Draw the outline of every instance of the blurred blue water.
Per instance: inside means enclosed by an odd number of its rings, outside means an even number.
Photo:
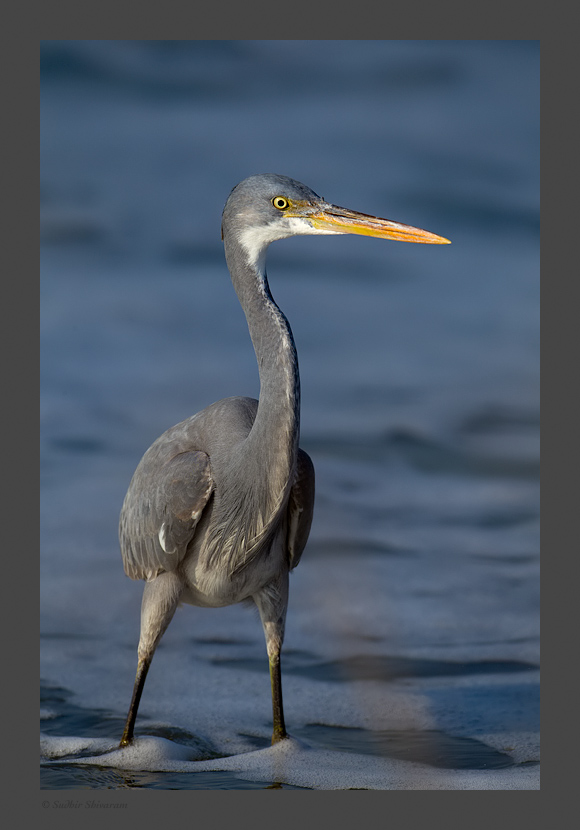
[[[162,431],[219,398],[237,394],[258,396],[258,376],[245,322],[227,274],[220,237],[221,209],[233,185],[250,174],[275,171],[301,180],[331,202],[432,230],[452,240],[452,246],[416,246],[355,237],[294,238],[273,245],[267,267],[273,295],[291,322],[299,353],[302,383],[302,444],[315,459],[318,491],[312,549],[345,539],[369,546],[515,557],[537,556],[538,542],[539,47],[534,41],[44,41],[41,50],[41,114],[43,585],[46,598],[64,572],[120,568],[115,524],[124,492],[141,454]],[[52,603],[44,604],[47,627],[75,625],[63,607],[57,624]]]

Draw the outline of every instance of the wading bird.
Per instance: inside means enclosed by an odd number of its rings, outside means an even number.
[[[287,737],[283,713],[280,662],[287,606],[289,572],[298,565],[310,531],[314,499],[314,468],[308,455],[299,448],[300,389],[297,355],[290,326],[271,296],[265,269],[266,250],[271,242],[297,234],[357,234],[411,242],[443,244],[449,240],[420,229],[331,205],[301,183],[280,175],[255,175],[235,186],[223,210],[222,237],[232,282],[244,311],[259,367],[260,398],[234,397],[221,400],[163,433],[145,453],[130,483],[120,516],[120,542],[125,572],[130,578],[146,580],[142,602],[138,665],[133,694],[120,746],[132,743],[138,706],[154,652],[179,603],[213,608],[248,601],[256,604],[263,624],[269,661],[273,710],[273,744]]]

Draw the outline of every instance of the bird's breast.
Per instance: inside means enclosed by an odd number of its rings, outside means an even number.
[[[181,601],[187,604],[205,607],[220,607],[241,602],[251,597],[272,581],[278,577],[284,568],[288,568],[286,546],[286,524],[281,522],[274,532],[257,550],[251,546],[242,546],[220,562],[210,562],[204,553],[203,547],[186,558],[182,566],[185,586]]]

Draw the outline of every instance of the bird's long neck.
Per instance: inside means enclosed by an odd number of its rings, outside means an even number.
[[[247,462],[267,486],[272,497],[277,501],[284,498],[292,481],[298,446],[300,402],[300,387],[297,355],[290,325],[271,296],[265,272],[264,260],[248,264],[243,248],[226,246],[226,256],[233,283],[246,317],[258,364],[260,380],[259,406],[253,427],[242,450]]]

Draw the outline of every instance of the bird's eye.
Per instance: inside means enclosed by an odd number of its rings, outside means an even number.
[[[289,206],[289,202],[285,197],[281,196],[277,196],[272,199],[272,203],[274,207],[280,210],[286,210]]]

